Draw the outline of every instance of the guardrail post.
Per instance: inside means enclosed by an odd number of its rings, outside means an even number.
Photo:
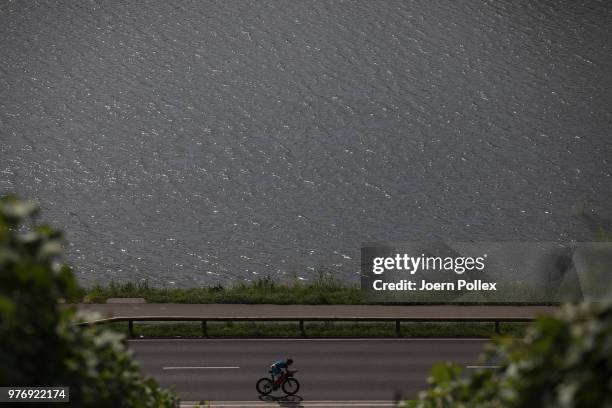
[[[302,335],[302,336],[306,336],[304,325],[304,320],[299,320],[299,329]]]
[[[401,337],[401,324],[400,320],[396,320],[395,325],[396,333],[398,337]]]
[[[201,321],[202,337],[208,337],[207,326],[207,320],[203,320]]]
[[[500,323],[499,321],[495,321],[495,332],[496,334],[500,334]]]
[[[135,337],[134,333],[133,320],[128,320],[128,326],[129,336],[130,338],[134,338]]]

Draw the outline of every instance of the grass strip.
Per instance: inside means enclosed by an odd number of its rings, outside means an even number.
[[[71,303],[105,303],[108,298],[143,298],[149,303],[173,303],[196,304],[222,303],[231,304],[269,304],[346,305],[365,304],[360,288],[356,286],[348,286],[335,278],[330,274],[321,273],[316,279],[308,282],[302,282],[296,278],[289,282],[279,282],[268,276],[254,281],[237,283],[233,285],[225,287],[221,285],[185,288],[149,286],[148,281],[120,283],[112,282],[106,286],[97,285],[89,288],[81,288],[76,296],[67,301]],[[474,305],[478,304],[501,305],[511,305],[515,306],[536,304],[543,305],[552,303],[534,302],[479,302],[477,298],[470,301],[451,302],[457,305],[463,304]],[[408,304],[441,304],[439,303],[413,301]]]
[[[209,322],[207,326],[207,336],[215,338],[231,337],[266,338],[291,338],[304,337],[299,328],[298,324],[277,323],[233,322]],[[354,323],[332,322],[305,322],[305,337],[312,338],[386,338],[397,337],[394,323]],[[494,323],[418,323],[406,322],[401,324],[401,337],[410,338],[427,338],[431,337],[448,338],[466,337],[475,338],[488,338],[494,335]],[[134,323],[135,338],[199,338],[203,336],[201,323]],[[520,323],[501,323],[501,334],[513,336],[519,336],[523,334],[528,324]],[[104,326],[129,336],[127,323],[114,323]]]
[[[186,303],[190,304],[205,303],[282,304],[360,304],[362,299],[360,289],[354,286],[346,286],[330,275],[321,274],[317,279],[308,283],[303,283],[296,279],[292,283],[277,282],[270,277],[266,277],[255,281],[238,283],[232,286],[225,287],[220,285],[204,287],[185,288],[163,287],[151,287],[147,281],[122,283],[111,282],[108,286],[97,285],[90,288],[82,288],[77,297],[68,300],[73,303],[104,303],[108,298],[143,297],[148,303]]]

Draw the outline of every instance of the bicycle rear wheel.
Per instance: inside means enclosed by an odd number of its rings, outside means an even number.
[[[282,384],[282,388],[284,392],[288,395],[293,395],[297,393],[300,387],[300,384],[297,379],[293,378],[289,378]]]
[[[262,395],[266,395],[273,391],[273,384],[271,379],[269,378],[262,378],[257,381],[256,386],[257,391]]]

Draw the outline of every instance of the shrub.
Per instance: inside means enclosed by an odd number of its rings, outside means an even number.
[[[489,356],[501,362],[498,369],[481,371],[469,376],[464,374],[460,366],[440,362],[432,368],[430,379],[431,387],[420,394],[418,398],[407,403],[407,407],[416,408],[468,407],[529,407],[554,408],[573,407],[577,408],[612,407],[612,303],[596,304],[583,303],[578,305],[565,305],[556,315],[541,317],[529,328],[522,339],[498,338],[495,344],[488,352]]]
[[[74,310],[60,308],[58,303],[79,293],[78,286],[69,267],[59,262],[62,251],[62,234],[47,225],[38,225],[34,220],[38,209],[35,204],[10,197],[0,198],[0,362],[0,386],[70,386],[70,401],[74,407],[171,407],[177,404],[178,398],[170,392],[160,389],[154,379],[146,379],[141,376],[138,366],[130,359],[130,354],[121,336],[110,331],[94,328],[81,328],[76,325],[78,318]]]

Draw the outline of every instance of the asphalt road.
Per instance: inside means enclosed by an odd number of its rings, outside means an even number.
[[[166,340],[149,339],[129,341],[130,347],[144,372],[155,377],[163,386],[174,388],[184,401],[259,401],[255,386],[256,380],[267,375],[268,366],[276,360],[291,356],[295,361],[294,367],[300,370],[297,376],[302,386],[298,394],[304,406],[323,406],[323,401],[342,401],[346,404],[357,406],[357,401],[380,401],[370,406],[384,406],[384,401],[391,401],[397,397],[412,397],[425,386],[428,371],[435,362],[443,360],[455,362],[473,370],[484,363],[478,359],[487,340],[479,339],[197,339]],[[241,406],[234,403],[220,404],[216,406]]]

